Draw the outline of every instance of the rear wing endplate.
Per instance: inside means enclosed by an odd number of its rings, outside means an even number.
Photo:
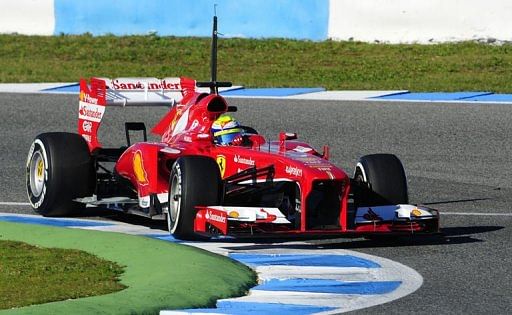
[[[102,147],[98,140],[98,130],[105,111],[106,106],[163,106],[172,107],[182,99],[182,93],[180,78],[166,78],[162,79],[152,78],[119,78],[115,79],[101,78],[91,78],[89,83],[84,79],[80,79],[80,84],[78,122],[78,132],[87,142],[91,153],[94,149]]]

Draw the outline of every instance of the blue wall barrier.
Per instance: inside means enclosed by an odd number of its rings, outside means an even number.
[[[192,1],[174,0],[154,0],[150,1],[130,0],[105,1],[95,0],[81,1],[55,0],[55,29],[54,34],[80,34],[89,32],[94,35],[101,35],[110,34],[119,35],[156,33],[165,36],[197,36],[208,37],[211,33],[211,23],[214,12],[214,4],[217,4],[217,15],[219,19],[219,32],[228,37],[280,37],[300,39],[323,40],[327,38],[329,13],[329,0],[196,0]]]
[[[117,35],[145,35],[152,32],[164,36],[197,36],[206,37],[210,35],[210,25],[214,4],[218,6],[217,14],[220,18],[220,31],[227,37],[274,38],[286,38],[316,40],[350,40],[368,42],[403,43],[429,43],[471,40],[498,42],[508,42],[512,40],[512,25],[510,0],[472,0],[456,1],[434,0],[422,1],[400,0],[191,0],[84,0],[12,0],[0,5],[0,33],[14,33],[30,35],[49,35],[90,33],[94,35],[112,34]]]

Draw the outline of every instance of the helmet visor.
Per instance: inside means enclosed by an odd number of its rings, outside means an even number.
[[[233,140],[234,139],[242,134],[241,129],[239,128],[235,128],[237,129],[227,130],[215,133],[216,134],[215,139],[217,143],[222,144],[230,144]]]

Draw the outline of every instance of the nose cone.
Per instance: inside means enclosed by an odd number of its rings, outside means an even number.
[[[287,177],[296,178],[307,178],[311,180],[343,180],[347,178],[347,174],[343,171],[328,161],[313,155],[306,156],[296,156],[282,164],[282,171]]]

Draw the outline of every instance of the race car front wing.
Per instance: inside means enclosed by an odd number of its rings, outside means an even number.
[[[244,231],[244,234],[274,233],[297,234],[385,234],[390,233],[403,234],[426,233],[439,233],[439,211],[421,206],[399,204],[401,205],[392,205],[368,207],[358,207],[355,212],[354,221],[351,228],[325,229],[303,230],[294,228],[292,224],[278,208],[218,206],[211,206],[197,207],[198,211],[194,223],[194,232],[201,234],[215,235],[219,234],[226,235]]]

